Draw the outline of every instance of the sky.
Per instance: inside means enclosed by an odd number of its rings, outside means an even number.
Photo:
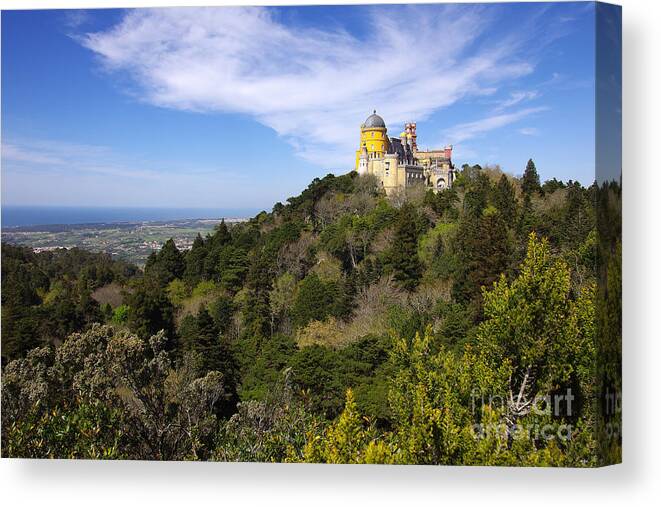
[[[352,170],[362,121],[375,109],[385,120],[391,136],[398,136],[406,121],[416,121],[419,148],[439,148],[452,143],[454,164],[499,164],[506,172],[521,175],[529,158],[533,158],[542,179],[577,180],[589,185],[595,179],[595,4],[571,3],[469,4],[291,7],[2,11],[2,205],[143,206],[251,208],[270,209],[274,203],[299,193],[315,177]]]

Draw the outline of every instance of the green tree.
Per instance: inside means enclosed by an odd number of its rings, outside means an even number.
[[[470,447],[474,441],[471,431],[470,405],[460,398],[462,394],[469,390],[470,380],[454,355],[441,348],[438,352],[430,328],[423,334],[417,333],[413,339],[403,336],[396,337],[390,357],[396,369],[390,385],[389,398],[394,427],[393,438],[397,447],[398,462],[412,464],[460,464],[463,450]]]
[[[173,279],[167,286],[165,290],[172,305],[175,306],[180,306],[188,295],[188,291],[183,281],[179,279]]]
[[[365,428],[362,417],[358,410],[352,390],[348,389],[346,393],[346,401],[344,409],[338,418],[327,428],[323,434],[309,440],[304,450],[304,459],[309,462],[342,463],[393,463],[393,457],[386,444],[381,441],[377,441],[374,429],[370,427]]]
[[[121,325],[126,323],[128,319],[129,309],[128,305],[122,304],[114,309],[112,316],[112,323],[117,325]]]
[[[567,187],[565,205],[563,209],[562,226],[562,233],[561,238],[563,243],[571,248],[576,248],[582,243],[593,228],[595,223],[594,212],[594,204],[589,201],[585,191],[578,182],[570,183]]]
[[[271,332],[274,333],[278,325],[286,332],[290,331],[289,327],[290,311],[294,299],[294,295],[296,288],[296,278],[291,274],[287,272],[274,280],[272,290],[269,295],[269,304],[271,315]]]
[[[529,234],[537,229],[539,224],[541,221],[536,211],[529,193],[524,194],[518,225],[518,235],[522,244],[525,243],[525,238],[527,238]]]
[[[222,287],[230,291],[235,292],[239,290],[244,282],[248,271],[248,256],[245,250],[241,248],[228,245],[220,250],[218,258],[217,270],[219,274],[219,280]]]
[[[416,210],[411,204],[408,203],[403,205],[400,210],[398,218],[395,224],[395,235],[390,255],[390,259],[395,279],[402,287],[408,290],[413,290],[419,283],[422,273],[422,267],[418,255],[418,249],[417,245],[418,237],[418,218]]]
[[[201,308],[196,316],[197,324],[197,330],[194,342],[192,344],[193,351],[197,352],[200,358],[201,371],[204,372],[218,369],[222,359],[219,340],[219,333],[214,321],[206,308]]]
[[[232,324],[232,320],[235,308],[234,302],[230,296],[226,295],[220,295],[210,304],[208,309],[214,321],[216,327],[221,334],[226,334],[229,330]]]
[[[205,243],[199,233],[195,239],[191,248],[185,255],[185,266],[183,278],[189,287],[194,287],[204,278],[205,274],[204,266],[208,252]]]
[[[334,283],[330,282],[323,282],[316,273],[311,273],[299,282],[291,311],[294,327],[302,327],[314,320],[322,320],[332,314],[333,309],[336,298],[336,288]]]
[[[167,340],[162,332],[146,340],[111,327],[95,325],[88,331],[71,335],[54,352],[50,349],[35,349],[24,359],[11,362],[3,373],[2,395],[3,417],[3,449],[12,449],[12,457],[66,458],[73,457],[175,460],[180,459],[201,459],[207,457],[213,445],[213,431],[216,426],[215,405],[226,396],[222,373],[214,370],[201,377],[189,364],[175,365],[172,353],[167,351]]]
[[[487,174],[481,170],[478,170],[472,178],[465,193],[463,205],[466,213],[472,216],[480,216],[489,204],[489,198],[492,191],[492,186],[489,178]]]
[[[164,287],[173,280],[182,277],[184,272],[185,266],[184,256],[178,249],[172,237],[165,242],[160,251],[152,253],[147,260],[145,267],[145,275],[155,281],[159,286]]]
[[[172,341],[174,337],[174,314],[172,305],[164,291],[155,289],[144,284],[142,284],[127,296],[126,303],[129,307],[127,322],[130,329],[143,339],[147,339],[160,331],[164,331],[173,346]]]
[[[223,461],[281,462],[290,461],[302,461],[307,435],[316,430],[320,422],[307,409],[304,403],[296,397],[290,379],[292,370],[285,370],[281,375],[279,371],[263,400],[250,400],[239,403],[236,413],[230,419],[222,421],[216,440],[217,444],[212,459]]]
[[[459,197],[457,191],[453,186],[439,191],[430,190],[426,193],[423,204],[431,207],[434,212],[442,216],[444,219],[453,220],[458,217],[458,211],[456,206],[459,202]]]
[[[490,207],[486,209],[482,216],[475,218],[469,216],[464,219],[457,234],[457,246],[459,270],[454,283],[453,293],[458,302],[462,303],[479,301],[482,287],[489,286],[508,270],[512,248],[510,239],[505,221],[494,208]]]
[[[531,195],[537,192],[541,192],[540,179],[535,165],[532,159],[528,160],[522,179],[521,183],[521,187],[524,194]]]
[[[503,174],[499,180],[494,192],[493,201],[494,206],[499,212],[504,220],[510,227],[514,226],[517,216],[517,201],[514,188],[505,174]]]
[[[508,400],[509,425],[530,412],[529,401],[541,392],[545,396],[562,386],[569,387],[575,379],[581,392],[574,394],[587,400],[593,399],[594,379],[594,287],[588,287],[574,301],[571,290],[570,270],[563,260],[553,258],[547,241],[530,234],[527,255],[520,269],[520,275],[509,284],[503,276],[490,291],[484,290],[484,307],[485,321],[477,328],[477,344],[487,367],[496,371],[506,360],[512,372],[496,394]]]
[[[294,384],[304,391],[309,394],[311,411],[333,419],[341,411],[343,400],[343,394],[345,387],[341,366],[341,359],[338,352],[328,347],[316,345],[301,348],[291,359],[292,377]]]
[[[546,194],[551,194],[557,190],[565,188],[565,184],[561,180],[557,180],[555,177],[551,180],[546,180],[542,186],[542,191]]]

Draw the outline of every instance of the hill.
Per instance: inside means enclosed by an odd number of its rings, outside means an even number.
[[[520,180],[497,169],[463,166],[453,187],[437,193],[417,187],[386,197],[372,177],[351,174],[316,179],[300,194],[243,223],[218,225],[207,237],[198,236],[189,251],[180,251],[172,240],[148,258],[142,275],[124,270],[102,280],[122,285],[122,304],[103,310],[91,301],[70,331],[80,331],[55,349],[47,348],[11,363],[3,373],[3,405],[34,418],[44,418],[43,408],[31,410],[24,383],[39,354],[54,369],[44,380],[47,391],[57,378],[63,392],[74,390],[76,403],[57,395],[46,404],[70,415],[86,409],[92,421],[112,420],[102,440],[95,443],[114,457],[136,458],[430,463],[594,465],[592,433],[584,428],[594,416],[589,402],[596,388],[588,371],[595,355],[593,344],[597,244],[595,207],[600,189],[552,180],[541,185],[532,160]],[[561,443],[527,439],[519,445],[494,434],[478,440],[468,434],[475,423],[540,424],[546,419],[523,406],[484,404],[481,396],[476,413],[475,392],[492,394],[505,401],[510,393],[561,393],[571,386],[584,402],[581,413],[558,413],[553,428],[571,422],[579,437]],[[50,295],[63,279],[85,288],[70,299],[80,305],[101,282],[87,267],[72,274],[57,270],[35,284],[25,304],[49,309]],[[6,316],[20,296],[11,291],[26,277],[42,276],[42,262],[3,265],[3,360]],[[24,426],[30,420],[17,415],[8,431],[3,423],[3,443],[17,455],[39,452]],[[57,342],[50,336],[15,332],[8,329],[12,347],[5,360],[23,357],[32,346]],[[155,450],[151,436],[188,413],[190,427],[163,436],[163,447]],[[84,361],[70,362],[76,354],[88,357],[92,350],[104,378],[100,388],[79,381],[99,374]],[[146,403],[147,391],[159,401],[153,414],[137,411],[127,398]],[[86,455],[90,444],[74,439],[78,447],[66,451]],[[61,371],[79,371],[75,384]],[[119,398],[111,386],[130,390]],[[186,440],[194,428],[196,442]]]

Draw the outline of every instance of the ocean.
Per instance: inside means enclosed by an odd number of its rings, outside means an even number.
[[[8,227],[61,224],[66,225],[96,223],[159,221],[193,219],[248,218],[258,214],[259,209],[188,208],[90,207],[40,206],[3,206],[1,208],[1,223],[3,228]]]

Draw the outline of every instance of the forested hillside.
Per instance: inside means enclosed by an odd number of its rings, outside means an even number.
[[[4,365],[10,360],[21,356],[34,347],[50,344],[58,344],[72,332],[80,330],[95,322],[102,322],[104,318],[103,311],[109,312],[108,307],[102,307],[94,297],[94,292],[102,287],[107,287],[103,292],[116,288],[138,274],[138,269],[130,264],[112,259],[109,255],[88,252],[77,248],[34,253],[30,248],[3,243],[1,252],[2,268],[2,360]]]
[[[594,466],[619,457],[619,438],[598,449],[595,428],[607,431],[597,403],[597,374],[617,382],[617,331],[603,344],[596,338],[598,327],[619,329],[620,242],[600,238],[594,203],[619,206],[619,185],[582,187],[578,182],[541,181],[531,160],[522,178],[514,178],[493,167],[463,166],[453,187],[436,194],[417,187],[387,198],[372,178],[351,174],[314,180],[305,191],[244,223],[218,226],[212,235],[197,238],[190,251],[182,252],[170,240],[147,260],[144,273],[101,256],[75,251],[41,254],[2,245],[2,440],[4,456],[331,462]],[[616,211],[599,226],[617,230],[602,237],[618,238]],[[597,351],[603,351],[613,372],[598,371]],[[597,291],[597,280],[603,278],[610,290]]]

